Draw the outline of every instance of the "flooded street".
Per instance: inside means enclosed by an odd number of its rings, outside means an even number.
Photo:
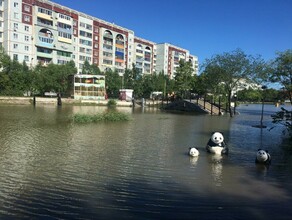
[[[261,105],[242,105],[236,109],[241,113],[235,117],[165,113],[153,108],[119,108],[116,110],[130,114],[131,120],[127,122],[102,123],[94,124],[74,124],[70,117],[76,113],[92,114],[107,110],[103,107],[87,106],[63,106],[59,108],[53,105],[31,106],[18,106],[0,105],[0,219],[178,219],[289,219],[292,215],[292,158],[284,152],[280,146],[282,142],[282,127],[278,126],[270,130],[273,126],[270,115],[281,109],[271,105],[265,105],[263,124],[268,128],[262,129],[251,127],[260,123]],[[222,131],[229,150],[229,156],[216,157],[207,153],[205,147],[213,131]],[[255,155],[258,148],[268,149],[272,157],[271,167],[255,166]],[[188,148],[196,145],[200,153],[199,158],[189,158]]]

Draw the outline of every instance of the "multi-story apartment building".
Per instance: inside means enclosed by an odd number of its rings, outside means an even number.
[[[187,61],[191,61],[196,72],[197,72],[198,58],[189,54],[187,50],[168,44],[158,44],[135,36],[133,31],[80,12],[47,0],[0,0],[0,44],[5,50],[11,58],[17,59],[20,63],[24,61],[30,66],[34,66],[40,63],[45,65],[49,63],[63,64],[73,59],[79,72],[81,74],[83,65],[86,60],[91,64],[96,64],[102,72],[108,68],[115,69],[122,75],[126,68],[131,69],[133,63],[141,72],[141,74],[151,74],[162,71],[172,77],[179,59],[183,59]]]
[[[134,43],[135,50],[134,53],[134,60],[135,67],[139,69],[142,74],[152,74],[155,72],[156,68],[156,44],[153,42],[143,39],[136,37],[135,36]]]
[[[194,74],[198,74],[198,57],[191,55],[190,54],[188,50],[166,43],[156,44],[157,52],[158,56],[157,54],[156,70],[159,72],[163,71],[166,74],[171,78],[173,78],[175,74],[176,69],[179,65],[179,60],[183,60],[187,62],[190,61],[194,70]]]

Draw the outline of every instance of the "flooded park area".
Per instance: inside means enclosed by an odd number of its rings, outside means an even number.
[[[77,113],[90,114],[106,111],[108,107],[64,105],[60,107],[53,105],[0,105],[0,219],[212,219],[291,219],[292,213],[292,155],[281,147],[283,141],[282,126],[273,124],[271,115],[281,110],[273,105],[265,105],[263,119],[264,128],[253,127],[260,123],[262,105],[250,104],[237,106],[238,114],[232,118],[227,115],[219,116],[212,116],[204,114],[180,114],[165,112],[153,107],[117,107],[116,110],[129,114],[131,120],[123,122],[107,122],[80,124],[72,122],[72,116]],[[218,157],[206,152],[205,147],[211,135],[215,131],[222,132],[230,154]],[[255,165],[256,152],[260,148],[268,150],[272,158],[271,166]],[[197,157],[189,157],[188,148],[196,146],[201,154]]]

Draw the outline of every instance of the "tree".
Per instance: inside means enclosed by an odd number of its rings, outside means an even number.
[[[89,62],[87,61],[89,60],[85,60],[82,67],[82,74],[92,74],[91,66]]]
[[[277,55],[278,55],[273,62],[273,67],[274,71],[270,74],[270,78],[271,82],[273,82],[280,83],[286,91],[288,97],[290,101],[291,104],[292,102],[292,50],[290,49],[283,52],[278,52]]]
[[[132,69],[126,69],[124,75],[123,74],[124,80],[124,87],[127,89],[133,89],[134,91],[135,96],[140,97],[143,95],[142,82],[143,81],[141,73],[139,69],[135,67],[135,64],[133,64],[132,67]]]
[[[109,98],[118,97],[119,93],[119,89],[121,88],[121,79],[117,71],[112,71],[110,68],[108,71],[107,69],[105,73],[106,79],[106,91],[108,95]]]
[[[180,60],[179,62],[179,66],[176,69],[175,78],[174,76],[177,91],[179,91],[182,96],[185,96],[187,91],[190,91],[192,87],[193,79],[192,75],[194,71],[192,67],[192,66],[191,62],[185,62],[184,60]]]
[[[82,74],[95,75],[100,75],[101,73],[100,69],[99,68],[96,64],[91,64],[87,61],[89,60],[85,60],[83,64],[82,70]]]
[[[242,50],[238,49],[229,53],[224,53],[220,55],[216,55],[211,58],[206,60],[203,66],[204,68],[203,74],[205,74],[208,82],[208,87],[218,86],[222,86],[223,92],[227,94],[228,100],[229,111],[232,118],[233,112],[231,108],[232,93],[240,84],[240,80],[244,79],[248,81],[259,79],[264,79],[263,74],[266,70],[265,62],[259,57],[255,58],[251,56],[247,56]]]
[[[69,80],[73,78],[69,76],[71,76],[77,72],[74,62],[70,62],[64,65],[50,64],[47,66],[43,66],[39,64],[35,67],[34,72],[36,80],[35,82],[36,90],[42,94],[49,91],[53,91],[57,93],[63,93],[67,92],[68,88],[71,84],[72,82]]]

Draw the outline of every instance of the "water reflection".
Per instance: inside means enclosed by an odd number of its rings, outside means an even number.
[[[210,155],[211,171],[211,175],[213,176],[214,182],[216,186],[221,186],[222,182],[222,178],[223,164],[223,156],[221,155],[212,155],[214,154]]]
[[[233,219],[235,215],[238,219],[257,218],[267,218],[276,213],[289,218],[292,212],[280,204],[291,205],[292,179],[291,157],[283,153],[278,146],[282,141],[279,134],[251,127],[258,119],[256,107],[244,106],[238,108],[241,114],[232,118],[227,116],[217,117],[202,115],[171,114],[152,108],[123,108],[117,109],[131,115],[132,120],[128,122],[91,124],[72,124],[70,118],[75,113],[93,114],[107,110],[103,107],[89,106],[63,106],[59,109],[52,106],[0,106],[0,218],[16,218],[99,219],[163,219],[192,219],[196,217],[206,219],[214,216],[218,219]],[[223,132],[230,152],[226,157],[208,154],[204,148],[214,130]],[[274,161],[268,170],[257,167],[254,162],[256,150],[261,146],[269,149]],[[196,146],[200,152],[199,157],[188,157],[186,146]],[[264,117],[267,126],[272,125],[267,113]],[[272,111],[268,106],[265,110]]]

